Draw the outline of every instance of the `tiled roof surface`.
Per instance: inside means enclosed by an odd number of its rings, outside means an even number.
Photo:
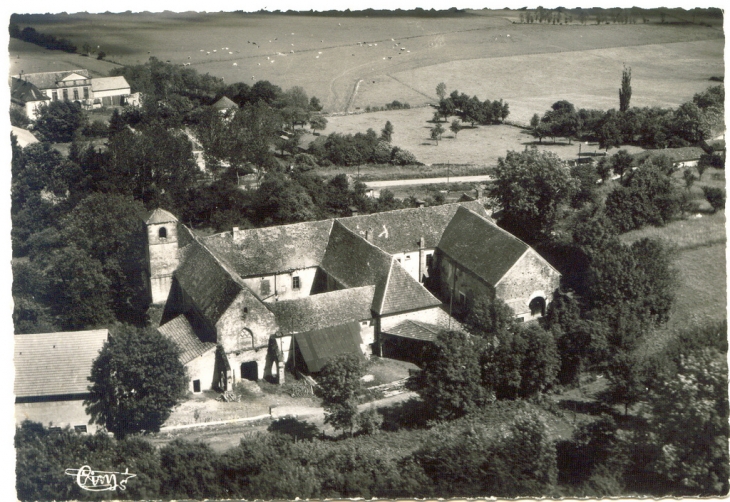
[[[209,342],[202,342],[195,333],[187,318],[183,315],[179,315],[157,329],[162,335],[176,343],[181,352],[179,359],[182,364],[186,364],[197,357],[207,352],[216,348],[216,344]]]
[[[130,87],[124,76],[116,76],[112,77],[93,78],[91,82],[92,92],[99,92],[111,90],[125,89],[129,89]]]
[[[108,336],[108,329],[88,331],[17,335],[13,336],[15,344],[14,351],[15,373],[14,392],[17,397],[47,396],[88,393],[89,379],[92,365]]]
[[[432,295],[425,287],[410,276],[397,260],[393,260],[385,288],[382,304],[379,309],[379,313],[383,315],[436,306],[442,302]]]
[[[438,334],[443,329],[439,326],[428,323],[425,323],[413,320],[404,320],[391,328],[384,331],[386,334],[396,336],[426,341],[435,341]]]
[[[90,78],[88,70],[84,69],[78,69],[76,70],[53,72],[31,73],[23,74],[22,76],[23,80],[30,82],[40,89],[49,89],[58,87],[57,82],[61,81],[65,78],[73,74],[75,74],[88,79]]]
[[[145,222],[148,224],[155,224],[173,222],[178,222],[177,218],[169,212],[159,208],[153,210],[148,213]]]
[[[248,277],[307,268],[317,266],[321,263],[327,247],[329,233],[332,226],[332,220],[326,220],[254,229],[239,230],[235,239],[232,232],[226,232],[201,238],[205,245],[220,258],[228,264],[242,277]]]
[[[488,220],[465,208],[459,208],[454,217],[445,230],[438,247],[450,257],[492,286],[496,285],[504,275],[529,248],[526,244]]]
[[[439,206],[405,209],[338,219],[345,227],[364,238],[367,230],[371,231],[371,242],[385,251],[392,254],[419,249],[419,241],[422,236],[425,241],[425,248],[435,248],[449,222],[460,206],[466,207],[485,217],[489,217],[480,202],[473,201],[459,204],[446,204]]]
[[[342,354],[349,353],[359,356],[364,361],[364,357],[360,348],[362,341],[358,322],[352,322],[346,324],[324,328],[294,335],[295,339],[309,371],[314,372],[320,371],[330,358]]]
[[[225,96],[223,96],[211,106],[216,109],[221,110],[233,108],[239,108],[234,101]]]
[[[11,78],[11,101],[17,104],[24,104],[29,102],[44,101],[48,101],[51,99],[41,92],[36,86],[29,82],[15,78]]]
[[[301,332],[373,318],[371,308],[375,289],[374,285],[313,295],[299,299],[274,302],[269,305],[276,317],[278,324],[283,333]]]
[[[229,271],[222,266],[203,245],[196,241],[188,246],[185,252],[183,261],[175,272],[175,276],[183,289],[187,293],[206,319],[215,324],[237,296],[243,286],[237,283]]]

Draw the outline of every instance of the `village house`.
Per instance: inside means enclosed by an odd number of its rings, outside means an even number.
[[[14,384],[16,425],[27,419],[41,424],[49,428],[69,426],[80,432],[96,432],[97,426],[88,424],[90,418],[86,413],[83,402],[89,395],[88,389],[92,366],[109,335],[107,329],[87,331],[14,335],[14,346],[15,380]]]
[[[272,376],[283,382],[285,366],[306,372],[318,372],[329,357],[343,353],[389,355],[394,348],[432,341],[439,329],[461,329],[451,314],[480,294],[501,298],[511,306],[520,320],[529,321],[542,315],[559,283],[559,273],[526,244],[498,227],[489,217],[480,201],[466,202],[255,229],[238,229],[205,237],[195,237],[169,213],[158,208],[147,217],[150,289],[155,303],[166,301],[159,331],[179,344],[185,354],[181,359],[193,376],[190,389],[196,392],[209,389],[229,390],[241,378],[253,380]]]
[[[88,108],[94,107],[126,104],[131,94],[131,88],[123,76],[91,78],[87,69],[78,69],[58,72],[27,73],[11,76],[11,104],[22,109],[30,119],[36,119],[38,107],[53,101],[72,101],[77,102]]]

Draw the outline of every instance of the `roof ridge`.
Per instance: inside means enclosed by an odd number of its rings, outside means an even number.
[[[383,288],[383,293],[380,299],[380,304],[376,310],[379,314],[382,313],[385,300],[387,296],[388,287],[390,280],[393,271],[395,258],[391,256],[391,261]]]

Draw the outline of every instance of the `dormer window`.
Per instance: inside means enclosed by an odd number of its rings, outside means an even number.
[[[159,238],[162,239],[166,239],[167,237],[167,232],[166,227],[161,227],[158,232]]]

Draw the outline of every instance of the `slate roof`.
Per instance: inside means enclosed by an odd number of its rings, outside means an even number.
[[[362,321],[373,317],[371,309],[375,289],[374,285],[328,292],[293,300],[287,300],[270,303],[270,308],[274,313],[282,333],[304,332],[342,324],[354,321]]]
[[[365,359],[360,348],[362,342],[358,321],[336,326],[294,334],[295,339],[309,371],[314,372],[320,371],[330,358],[341,354],[350,353],[358,356],[363,360]]]
[[[11,82],[11,102],[23,105],[28,102],[45,101],[50,101],[50,98],[41,92],[36,86],[29,82],[12,77]]]
[[[40,89],[49,89],[63,87],[58,85],[56,83],[73,74],[77,74],[88,79],[90,78],[88,70],[84,69],[79,69],[75,70],[54,72],[30,73],[24,74],[22,76],[23,80],[30,82]]]
[[[182,365],[186,364],[201,355],[216,348],[216,344],[209,342],[202,342],[195,333],[187,318],[183,315],[179,315],[157,329],[162,335],[176,343],[181,352],[179,358]]]
[[[224,110],[234,108],[239,108],[234,101],[225,96],[223,96],[211,106],[218,110]]]
[[[158,208],[149,212],[145,220],[145,224],[154,224],[174,222],[178,221],[176,217],[167,211],[160,208]]]
[[[15,342],[14,353],[15,373],[14,392],[17,397],[49,396],[88,393],[89,382],[87,378],[90,374],[92,365],[108,336],[108,329],[86,331],[14,335]]]
[[[438,248],[451,258],[489,284],[495,286],[499,281],[529,248],[529,246],[487,219],[465,208],[459,208],[444,232],[439,244]]]
[[[11,130],[12,134],[16,136],[19,146],[24,147],[31,144],[38,143],[39,141],[31,132],[25,129],[14,126],[11,126]]]
[[[385,251],[392,254],[419,249],[419,240],[423,236],[426,248],[435,248],[440,240],[445,229],[459,207],[466,207],[483,216],[488,218],[488,214],[480,203],[476,201],[462,203],[418,208],[405,209],[338,219],[344,226],[361,237],[365,238],[367,229],[371,230],[371,242]]]
[[[218,257],[223,260],[242,277],[249,277],[301,269],[318,266],[322,261],[328,242],[328,237],[333,224],[332,220],[326,220],[254,229],[239,230],[235,238],[232,231],[201,238],[202,242]]]
[[[229,270],[214,258],[210,251],[198,241],[193,241],[185,251],[184,260],[175,272],[175,276],[183,289],[187,293],[206,319],[214,325],[234,300],[244,286],[239,284]]]
[[[126,80],[124,76],[115,76],[111,77],[92,78],[91,82],[91,87],[93,92],[100,92],[112,90],[129,89],[131,85]]]

